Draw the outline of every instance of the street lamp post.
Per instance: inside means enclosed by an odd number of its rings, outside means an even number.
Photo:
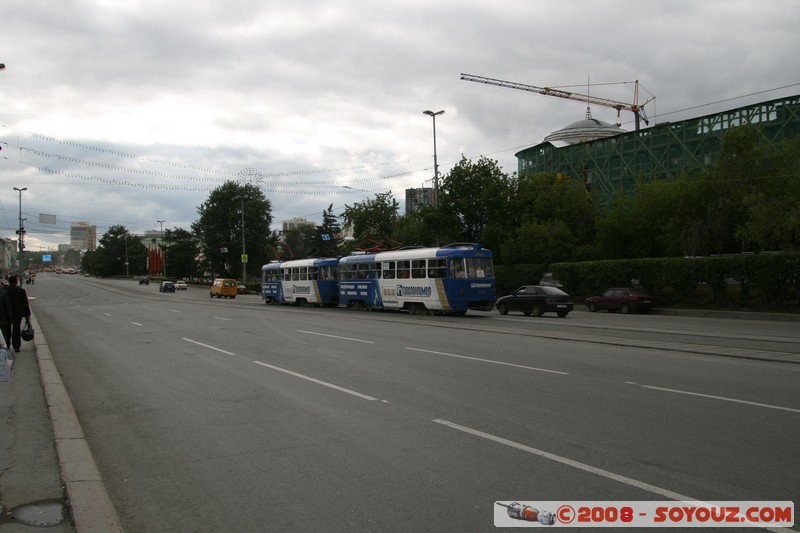
[[[161,244],[160,242],[162,253],[162,277],[166,279],[166,249],[164,245],[163,238],[163,224],[166,220],[157,220],[161,227]]]
[[[242,283],[246,285],[246,266],[247,262],[246,257],[245,234],[244,210],[243,206],[243,202],[244,198],[240,196],[241,210],[241,221],[242,243]]]
[[[436,116],[444,114],[444,110],[434,112],[430,110],[426,110],[422,113],[432,117],[433,121],[433,130],[434,152],[434,185],[433,206],[438,208],[438,180],[439,176],[437,155],[436,134]]]
[[[23,226],[22,209],[22,192],[27,190],[27,188],[20,188],[14,187],[13,189],[19,193],[19,227],[18,231],[19,237],[19,273],[20,285],[22,282],[22,278],[24,270],[24,237],[25,231]]]

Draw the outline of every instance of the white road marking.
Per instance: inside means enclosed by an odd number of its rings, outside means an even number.
[[[227,321],[231,321],[234,319],[222,317],[214,317],[214,319]]]
[[[352,338],[321,333],[303,330],[296,330],[300,333],[304,333],[307,334],[327,337],[334,338],[342,340],[347,340],[351,341],[372,344],[376,342],[367,340]]]
[[[654,485],[598,468],[510,440],[464,426],[442,419],[434,419],[433,422],[443,425],[462,432],[486,439],[493,442],[501,444],[580,470],[602,477],[654,494],[677,501],[700,504],[706,503],[701,500],[680,494]],[[785,532],[794,530],[784,528],[763,528],[768,531]]]
[[[170,312],[176,313],[180,313],[182,311],[178,310],[171,309]]]
[[[235,355],[235,353],[231,352],[206,344],[190,339],[186,338],[182,338],[182,340],[184,340],[188,342],[193,343],[200,346],[223,353],[227,355]]]
[[[345,388],[298,373],[279,367],[258,361],[252,361],[256,364],[300,378],[321,385],[349,394],[353,395],[366,400],[373,401],[379,400],[377,398],[364,394]]]
[[[601,469],[513,441],[474,429],[441,419],[436,419],[432,421],[462,432],[476,436],[501,444],[574,468],[619,482],[632,487],[674,500],[685,501],[695,501],[695,499],[675,492]]]
[[[135,322],[130,322],[134,325],[138,326],[143,327],[143,324]]]
[[[528,366],[492,360],[473,357],[453,354],[429,350],[407,347],[404,348],[408,350],[433,354],[476,361],[490,363],[499,365],[508,366],[543,372],[565,375],[569,375],[569,373],[565,372]]]
[[[681,394],[725,401],[744,404],[754,406],[787,411],[789,412],[800,413],[800,409],[792,408],[761,403],[732,398],[680,390],[659,387],[647,385],[641,385],[642,388],[661,391]]]
[[[104,312],[104,315],[111,317],[112,315],[110,313]]]

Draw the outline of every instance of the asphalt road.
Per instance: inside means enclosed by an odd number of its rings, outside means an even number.
[[[127,531],[480,531],[493,529],[495,501],[700,499],[706,501],[794,500],[800,496],[797,452],[800,435],[800,365],[724,356],[796,355],[800,352],[800,334],[792,323],[575,312],[565,319],[476,313],[463,317],[432,317],[264,305],[258,296],[241,296],[233,300],[209,299],[207,288],[160,295],[156,284],[43,274],[29,290],[40,323],[122,523]]]

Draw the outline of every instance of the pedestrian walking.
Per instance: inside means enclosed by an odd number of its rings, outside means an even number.
[[[8,279],[9,286],[7,290],[10,298],[12,313],[11,343],[14,351],[19,352],[21,348],[21,323],[23,318],[29,319],[31,313],[26,290],[18,286],[18,277],[12,274]]]
[[[11,305],[11,298],[6,288],[5,284],[0,284],[0,328],[6,348],[11,349],[11,334],[13,319],[13,311]]]

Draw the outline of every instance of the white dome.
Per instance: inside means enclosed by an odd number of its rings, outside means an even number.
[[[556,131],[545,137],[544,141],[562,141],[571,145],[614,136],[627,132],[617,126],[600,120],[592,118],[587,108],[587,118],[570,124],[564,128]]]

